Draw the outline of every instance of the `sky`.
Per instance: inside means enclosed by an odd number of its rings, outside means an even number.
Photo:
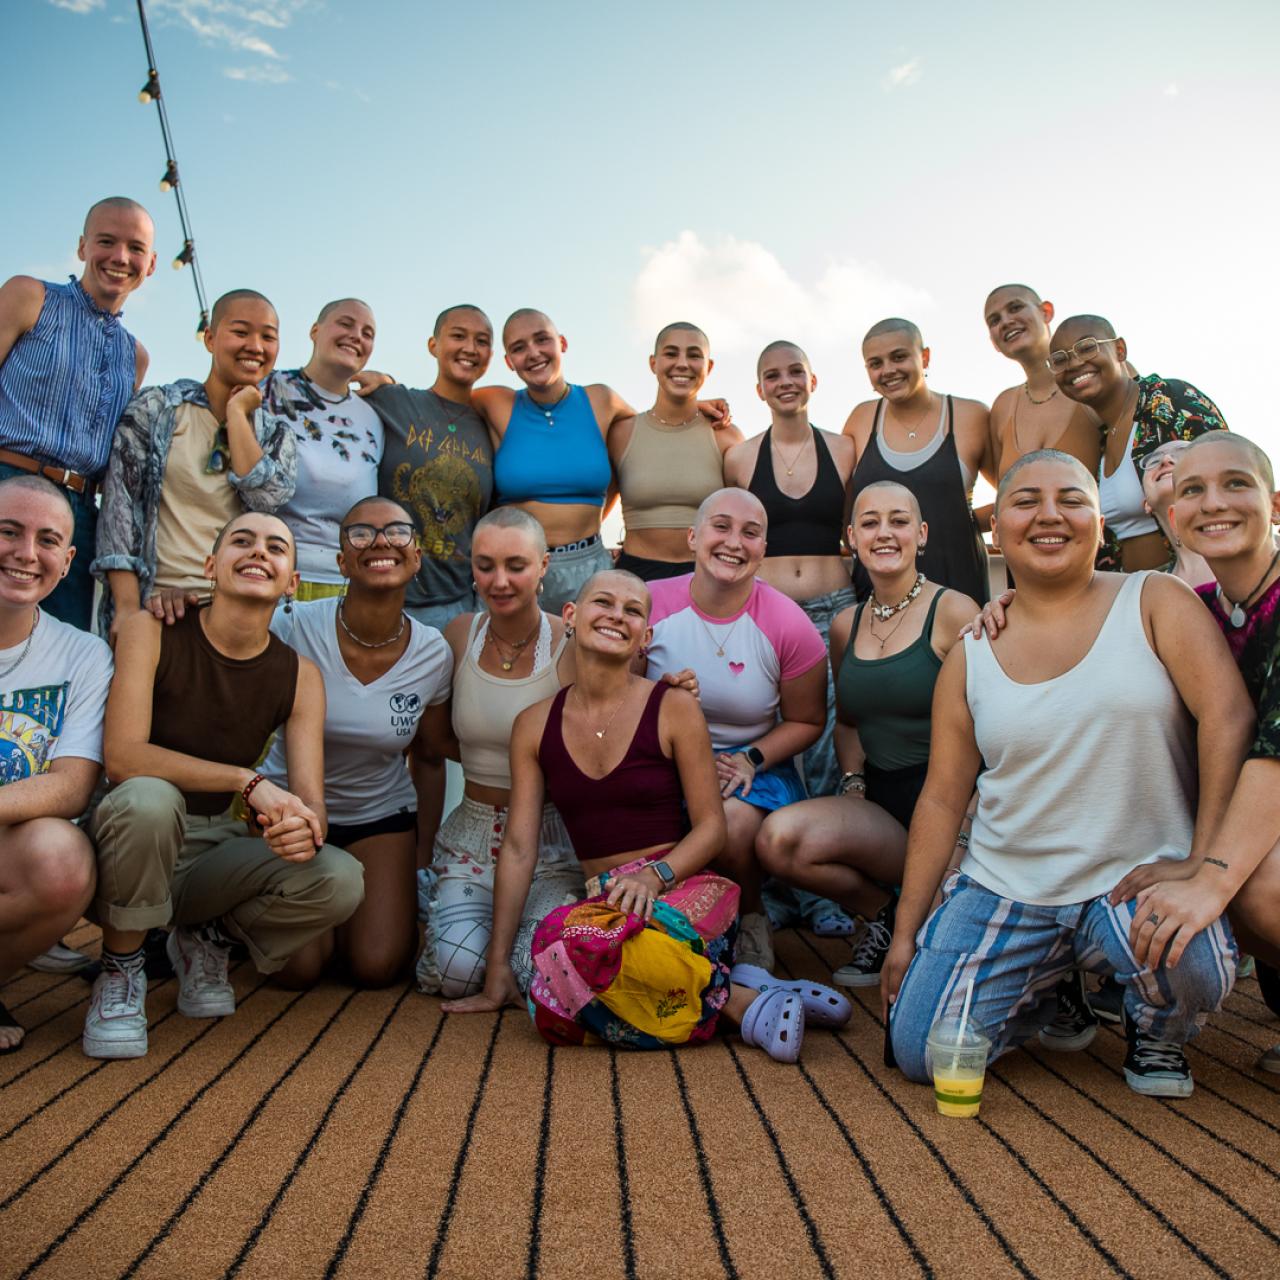
[[[1086,311],[1110,317],[1140,371],[1190,380],[1217,401],[1229,424],[1280,456],[1280,426],[1257,361],[1271,365],[1269,309],[1280,295],[1277,251],[1280,4],[1231,2],[879,4],[815,0],[791,6],[746,0],[449,4],[428,0],[148,0],[147,11],[207,291],[249,286],[270,296],[282,317],[281,367],[306,361],[310,322],[327,299],[356,294],[371,303],[379,326],[373,365],[419,387],[435,378],[425,343],[437,311],[463,300],[481,305],[497,323],[520,305],[545,309],[568,339],[567,378],[610,383],[639,408],[654,400],[647,360],[657,328],[676,318],[701,324],[717,361],[704,394],[725,397],[747,435],[768,424],[754,388],[754,359],[765,342],[784,336],[806,347],[819,380],[811,417],[834,431],[869,390],[858,347],[865,329],[888,314],[915,319],[932,351],[931,387],[989,402],[1021,372],[991,349],[981,314],[986,292],[1006,280],[1030,283],[1065,316]],[[0,273],[66,278],[86,206],[109,193],[139,198],[155,215],[160,267],[126,307],[126,322],[152,352],[150,382],[207,373],[190,272],[169,269],[182,241],[174,198],[157,190],[165,165],[156,108],[136,101],[148,70],[133,0],[5,0],[0,17],[0,73],[6,113],[5,199],[0,202]],[[489,380],[515,381],[496,358]]]

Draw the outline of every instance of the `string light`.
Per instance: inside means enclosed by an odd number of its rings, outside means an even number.
[[[183,240],[182,248],[171,264],[176,271],[190,266],[200,317],[195,336],[200,340],[209,327],[209,308],[185,197],[184,188],[179,181],[179,170],[164,98],[162,94],[157,63],[146,14],[144,0],[135,0],[148,63],[148,78],[138,96],[143,104],[154,102],[158,113],[166,159],[166,168],[159,185],[162,193],[174,192]]]

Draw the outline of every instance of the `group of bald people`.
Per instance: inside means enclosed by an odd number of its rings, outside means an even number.
[[[834,987],[882,987],[898,1065],[922,1080],[927,1029],[980,977],[976,1008],[998,1052],[1036,1035],[1049,1048],[1080,1049],[1109,1013],[1125,1024],[1125,1077],[1137,1091],[1183,1097],[1192,1089],[1185,1045],[1230,989],[1237,958],[1230,917],[1275,991],[1270,845],[1208,916],[1169,885],[1226,863],[1216,839],[1258,749],[1251,735],[1271,709],[1247,666],[1274,637],[1275,557],[1255,585],[1238,568],[1266,557],[1272,512],[1212,520],[1274,490],[1265,453],[1231,436],[1213,401],[1186,381],[1136,371],[1125,339],[1096,314],[1056,321],[1053,305],[1022,283],[993,289],[982,310],[993,346],[1023,373],[990,407],[929,385],[930,350],[914,322],[890,317],[867,331],[860,351],[873,394],[834,432],[810,422],[817,378],[801,345],[778,339],[759,354],[756,389],[770,423],[746,439],[723,401],[701,395],[714,364],[709,336],[689,321],[665,325],[653,344],[654,404],[639,412],[607,385],[566,380],[567,339],[541,310],[515,310],[497,336],[519,389],[484,384],[496,331],[477,305],[446,307],[427,340],[436,378],[420,390],[372,368],[377,328],[368,304],[342,297],[319,310],[304,366],[278,370],[279,318],[265,295],[242,287],[218,298],[205,331],[206,377],[144,387],[148,355],[121,322],[124,303],[155,269],[152,220],[133,200],[109,197],[90,209],[77,250],[85,271],[64,285],[16,276],[0,289],[0,657],[4,785],[0,789],[0,981],[25,963],[72,970],[86,959],[59,941],[85,910],[107,930],[84,1047],[97,1057],[145,1053],[145,931],[171,929],[166,947],[193,1017],[231,1011],[226,959],[240,943],[261,970],[318,976],[337,947],[354,973],[402,974],[399,950],[368,969],[361,922],[374,900],[407,901],[395,858],[417,863],[421,984],[464,1012],[522,999],[551,1043],[692,1044],[726,1018],[775,1059],[794,1061],[807,1025],[843,1025],[852,1009],[837,989],[774,977],[780,894],[854,934]],[[319,666],[325,759],[356,750],[350,700],[395,677],[391,722],[408,765],[392,768],[386,811],[324,823],[326,781],[301,703],[283,708],[245,760],[190,764],[158,722],[179,669],[216,708],[250,666],[311,635],[290,689]],[[174,903],[194,849],[249,840],[283,863],[323,862],[331,904],[265,942],[232,904]],[[102,878],[159,818],[134,814],[138,777],[121,778],[84,823],[113,736],[145,722],[143,759],[179,798],[177,867],[128,892]],[[649,1004],[589,946],[613,929],[670,984]],[[288,755],[311,781],[304,803],[256,768],[271,732],[296,734]],[[442,817],[446,757],[462,759],[474,849]],[[250,836],[195,834],[214,797],[250,815]],[[450,882],[475,875],[487,896],[462,945]],[[123,634],[153,644],[151,666],[111,682],[112,648]],[[550,863],[577,888],[557,914],[539,894]],[[1001,552],[1014,589],[992,601],[986,535]],[[625,537],[605,547],[601,521],[620,499]],[[614,783],[628,771],[651,792],[646,812]],[[18,1047],[22,1028],[0,1005],[0,1051]],[[251,619],[255,648],[230,643],[234,618]],[[979,475],[998,489],[993,506],[973,509]],[[686,1014],[669,1007],[693,983]]]

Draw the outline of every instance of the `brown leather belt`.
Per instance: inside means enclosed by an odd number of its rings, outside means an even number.
[[[82,475],[61,467],[44,464],[27,456],[4,449],[0,449],[0,463],[8,465],[33,474],[39,474],[54,483],[92,500],[96,490],[95,482]]]

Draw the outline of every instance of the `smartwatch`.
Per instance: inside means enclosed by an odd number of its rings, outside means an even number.
[[[754,769],[758,770],[762,768],[765,762],[764,755],[757,746],[751,745],[745,749],[742,753],[751,764]]]
[[[664,860],[648,862],[647,868],[654,871],[662,883],[664,890],[674,885],[677,879],[674,872]]]

